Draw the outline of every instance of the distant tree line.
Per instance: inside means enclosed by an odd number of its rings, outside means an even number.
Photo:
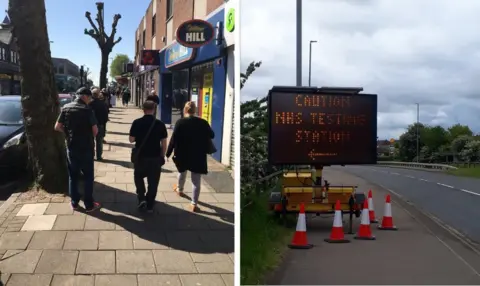
[[[401,161],[417,161],[417,155],[419,156],[418,161],[427,163],[464,162],[468,163],[480,161],[480,136],[474,135],[471,129],[467,125],[455,124],[445,129],[441,126],[431,126],[418,123],[410,125],[407,129],[406,132],[402,134],[397,142],[395,142],[395,147],[393,155],[393,159]],[[419,143],[419,154],[417,154],[417,127],[418,125]]]

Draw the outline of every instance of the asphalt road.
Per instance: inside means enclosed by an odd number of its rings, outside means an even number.
[[[333,219],[332,217],[307,217],[307,236],[310,243],[315,244],[311,250],[288,250],[283,263],[271,276],[267,285],[468,285],[480,285],[480,254],[411,205],[393,196],[392,208],[395,225],[400,229],[396,231],[379,231],[372,225],[372,232],[376,237],[376,241],[364,241],[354,240],[353,235],[345,234],[352,243],[342,244],[331,244],[324,242],[324,238],[328,238]],[[356,176],[345,171],[347,169],[325,168],[324,177],[334,185],[358,185],[357,191],[366,193],[371,188],[373,192],[376,215],[380,219],[383,213],[385,195],[389,191],[370,182],[368,178]],[[391,177],[398,176],[398,181],[407,180],[399,175],[390,175],[373,171],[353,168],[352,172],[364,173],[372,178],[383,177],[385,181],[395,181]],[[354,221],[354,231],[358,230],[359,218]],[[348,223],[344,222],[345,231]]]
[[[460,177],[454,176],[439,172],[434,172],[397,168],[369,166],[350,166],[346,167],[334,167],[335,170],[341,168],[351,173],[361,177],[373,183],[395,192],[414,204],[419,208],[431,214],[476,242],[480,242],[480,179]]]

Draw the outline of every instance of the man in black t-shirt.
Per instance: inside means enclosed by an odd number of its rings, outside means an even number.
[[[153,209],[161,172],[161,168],[165,163],[165,157],[167,145],[167,139],[168,135],[166,127],[164,123],[154,117],[156,105],[153,101],[144,101],[143,106],[144,116],[133,121],[129,135],[129,140],[131,143],[135,142],[135,147],[139,150],[137,160],[134,166],[134,180],[136,187],[138,199],[138,206],[141,210],[146,207],[148,212],[153,212]],[[148,190],[147,193],[144,180],[146,176],[148,184]],[[154,124],[150,133],[147,138],[148,129]]]
[[[80,198],[78,187],[80,172],[84,174],[84,202],[87,213],[100,208],[100,204],[94,201],[93,195],[94,173],[94,137],[98,135],[98,123],[93,111],[89,106],[92,100],[92,92],[88,89],[82,86],[77,92],[79,98],[63,107],[55,126],[55,130],[65,134],[67,146],[67,156],[69,179],[69,194],[71,198],[71,205],[74,210],[78,209]]]

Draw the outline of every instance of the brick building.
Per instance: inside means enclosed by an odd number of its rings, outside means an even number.
[[[167,124],[173,125],[181,116],[181,111],[183,103],[188,100],[197,102],[200,116],[207,120],[216,134],[214,143],[218,151],[212,156],[226,165],[233,165],[233,155],[234,79],[234,36],[237,31],[233,29],[234,25],[228,25],[228,29],[225,28],[228,14],[233,19],[232,13],[238,5],[239,0],[232,1],[216,0],[152,0],[146,10],[145,16],[141,19],[135,35],[135,72],[131,82],[133,97],[136,104],[140,106],[148,94],[154,89],[161,99],[158,109],[158,117]],[[213,31],[213,39],[196,48],[184,46],[177,41],[176,36],[177,29],[184,23],[193,19],[205,20]],[[141,66],[141,60],[142,50],[157,50],[159,55],[159,64],[154,66]]]

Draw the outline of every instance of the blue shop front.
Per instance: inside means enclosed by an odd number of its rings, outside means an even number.
[[[224,117],[227,62],[227,55],[223,39],[224,8],[214,11],[204,22],[209,27],[214,34],[212,39],[206,43],[197,47],[187,47],[176,41],[160,51],[160,72],[159,93],[160,101],[158,113],[163,122],[174,126],[177,120],[181,118],[184,104],[188,101],[194,101],[197,105],[198,115],[208,121],[215,133],[214,143],[218,151],[212,155],[217,161],[221,160]],[[180,40],[178,33],[176,38]]]

